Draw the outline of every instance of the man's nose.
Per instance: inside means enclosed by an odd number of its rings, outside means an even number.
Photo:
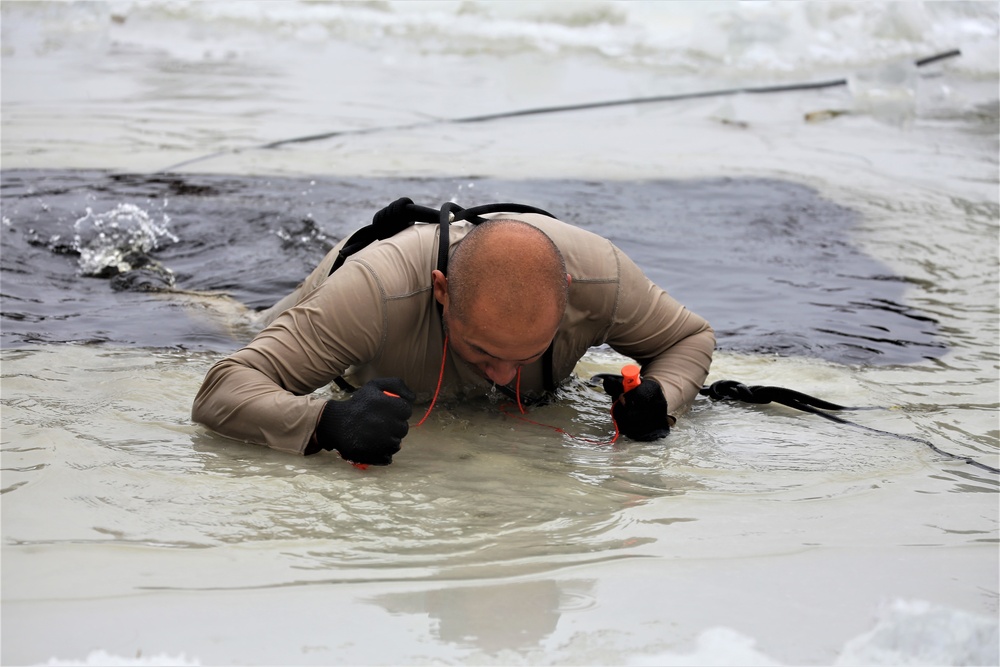
[[[501,362],[494,362],[486,365],[485,372],[487,377],[493,382],[499,385],[507,385],[515,378],[517,371],[518,365],[513,363]]]

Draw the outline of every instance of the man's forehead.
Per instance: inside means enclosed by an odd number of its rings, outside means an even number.
[[[503,354],[500,350],[490,351],[471,341],[466,341],[467,345],[476,351],[499,361],[518,362],[529,361],[543,355],[548,348],[548,343],[544,347],[536,352],[514,358],[509,355]],[[524,351],[519,351],[514,354],[520,355],[524,354]]]
[[[527,326],[515,325],[508,321],[497,321],[482,317],[480,312],[467,318],[457,319],[451,318],[449,329],[451,334],[459,338],[462,343],[480,353],[495,359],[505,361],[523,361],[532,359],[543,354],[550,344],[556,333],[558,325],[550,331],[536,326]]]

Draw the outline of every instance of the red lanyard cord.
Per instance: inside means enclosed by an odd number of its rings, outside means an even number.
[[[415,428],[420,426],[426,421],[434,407],[438,398],[441,388],[445,369],[448,345],[448,336],[446,333],[444,340],[441,363],[437,385],[430,404],[425,413],[418,423],[413,427]]]
[[[615,443],[620,435],[619,427],[612,414],[611,420],[614,425],[614,433],[610,440],[605,439],[599,440],[575,435],[562,428],[530,419],[525,416],[526,411],[521,400],[521,366],[517,371],[517,377],[515,395],[519,414],[514,414],[508,410],[506,405],[501,405],[500,410],[503,414],[532,425],[551,429],[572,439],[593,444],[609,445]],[[430,415],[436,404],[443,382],[448,346],[448,336],[445,335],[441,363],[437,385],[430,404],[423,416],[413,428],[423,425]]]
[[[551,429],[572,439],[592,444],[609,445],[614,444],[619,437],[620,433],[617,423],[612,415],[611,419],[615,429],[613,435],[610,440],[605,439],[599,440],[575,435],[562,428],[530,419],[524,416],[527,413],[521,401],[520,387],[521,375],[521,368],[519,367],[517,372],[516,395],[517,406],[520,414],[515,414],[507,409],[506,405],[500,407],[500,411],[504,414],[520,421],[537,426]]]

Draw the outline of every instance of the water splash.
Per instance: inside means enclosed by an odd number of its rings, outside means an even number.
[[[88,207],[84,216],[76,220],[74,227],[75,233],[72,246],[79,254],[79,266],[82,275],[98,277],[114,277],[143,269],[156,275],[170,287],[174,284],[173,272],[152,259],[149,254],[167,242],[178,242],[178,238],[167,229],[171,218],[164,213],[162,223],[155,222],[146,211],[133,204],[120,203],[105,213],[96,213]]]
[[[315,220],[310,215],[301,219],[296,227],[290,224],[281,226],[273,232],[282,242],[282,246],[285,250],[296,247],[310,247],[318,245],[329,250],[335,245],[335,241],[328,236],[317,224]]]

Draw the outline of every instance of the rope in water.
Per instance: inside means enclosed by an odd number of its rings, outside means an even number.
[[[847,407],[821,400],[811,396],[785,388],[769,386],[749,386],[730,380],[722,380],[701,389],[700,393],[716,400],[736,400],[756,404],[765,404],[773,402],[814,414],[834,422],[847,425],[873,433],[924,444],[938,454],[954,460],[958,460],[988,472],[1000,474],[1000,469],[979,462],[969,457],[955,454],[943,450],[927,440],[913,436],[886,431],[856,423],[825,411],[877,409],[871,408]]]

